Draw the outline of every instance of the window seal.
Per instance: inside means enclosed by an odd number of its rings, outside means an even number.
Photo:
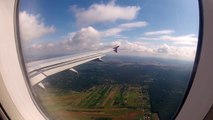
[[[11,119],[1,104],[0,102],[0,119],[7,120],[11,120]]]

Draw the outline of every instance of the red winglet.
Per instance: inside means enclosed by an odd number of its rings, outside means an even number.
[[[117,46],[113,48],[116,53],[117,53],[118,49],[119,46]]]

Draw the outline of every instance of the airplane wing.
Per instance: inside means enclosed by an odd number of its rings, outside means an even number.
[[[48,76],[49,76],[62,71],[65,70],[70,69],[71,71],[78,72],[72,68],[74,67],[84,63],[94,60],[98,60],[101,61],[101,58],[107,53],[113,51],[117,53],[117,50],[119,46],[116,46],[116,47],[99,51],[92,52],[86,53],[81,54],[58,57],[50,59],[43,60],[27,63],[26,66],[31,85],[33,86],[37,84],[42,87],[44,88],[43,84],[40,82],[43,80]]]

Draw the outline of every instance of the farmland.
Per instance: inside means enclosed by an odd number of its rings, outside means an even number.
[[[127,57],[114,57],[110,58],[106,58],[104,62],[99,63],[95,62],[90,62],[79,66],[75,68],[79,73],[79,76],[68,70],[53,75],[48,77],[42,82],[46,88],[42,89],[37,86],[33,87],[36,98],[45,113],[54,119],[59,120],[127,120],[147,119],[156,120],[160,119],[167,120],[172,119],[172,118],[180,103],[188,82],[186,81],[190,78],[191,63],[179,61],[166,60],[150,58],[143,58],[143,59],[135,57],[131,59]]]
[[[142,86],[136,85],[131,85],[127,84],[123,85],[119,84],[113,85],[105,85],[95,86],[85,91],[80,92],[72,91],[67,92],[50,88],[45,91],[39,88],[36,88],[37,92],[40,92],[39,96],[40,100],[44,106],[44,107],[54,118],[66,120],[66,118],[72,118],[78,120],[82,119],[82,120],[86,119],[86,120],[90,119],[101,120],[112,120],[135,119],[143,119],[144,115],[151,116],[150,108],[145,108],[146,106],[150,106],[149,100],[143,98],[148,97],[148,93],[143,94],[143,90]]]

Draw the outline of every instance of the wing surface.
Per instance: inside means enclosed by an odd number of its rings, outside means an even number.
[[[101,60],[102,57],[106,55],[106,53],[113,51],[117,52],[117,50],[119,46],[116,46],[116,47],[99,51],[83,53],[81,54],[58,57],[50,59],[42,60],[29,63],[26,64],[29,78],[30,80],[31,85],[33,86],[40,83],[43,80],[48,76],[52,75],[59,72],[69,69],[73,71],[74,70],[73,67],[77,66],[90,61],[95,60]]]

